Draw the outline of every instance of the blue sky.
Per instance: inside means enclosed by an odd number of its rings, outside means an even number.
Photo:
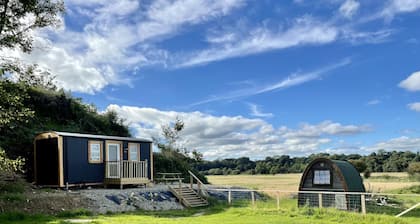
[[[38,64],[56,74],[57,84],[88,103],[95,103],[100,111],[115,110],[124,118],[135,136],[142,137],[158,136],[161,125],[172,121],[179,115],[187,124],[180,144],[204,153],[206,159],[246,156],[256,159],[280,154],[301,155],[320,152],[339,153],[369,153],[380,149],[420,151],[420,129],[418,125],[420,116],[420,26],[420,0],[292,0],[288,1],[262,0],[165,0],[149,1],[65,0],[67,10],[60,27],[36,32],[35,45],[39,47],[30,55],[13,52],[16,56]]]

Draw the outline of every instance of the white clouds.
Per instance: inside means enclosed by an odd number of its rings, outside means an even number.
[[[375,99],[372,100],[368,102],[367,101],[367,105],[371,106],[380,104],[381,102],[381,100]]]
[[[175,62],[175,67],[188,67],[223,60],[229,58],[246,56],[272,50],[276,50],[298,46],[307,45],[311,45],[324,44],[332,42],[338,37],[338,31],[335,27],[328,24],[317,21],[315,19],[308,17],[303,17],[295,20],[291,27],[276,32],[264,27],[260,27],[252,30],[245,34],[242,39],[233,41],[227,41],[204,50],[194,52],[194,53],[181,56],[181,60]]]
[[[366,32],[343,29],[342,32],[342,37],[344,40],[356,45],[361,44],[375,44],[382,43],[388,40],[393,33],[394,35],[394,30],[390,29],[385,29],[376,31],[372,31]]]
[[[387,18],[392,19],[396,14],[403,13],[407,13],[416,11],[420,9],[420,1],[416,0],[389,0],[387,5],[382,12],[381,15]]]
[[[70,0],[65,2],[69,12],[66,17],[67,25],[56,31],[49,30],[35,35],[46,39],[40,42],[48,42],[49,47],[44,55],[36,51],[37,56],[23,57],[43,66],[57,76],[62,86],[73,91],[92,93],[99,91],[120,79],[125,81],[117,83],[128,83],[133,73],[146,66],[158,65],[167,68],[180,68],[200,65],[232,58],[258,54],[270,51],[310,45],[323,45],[342,40],[353,44],[380,43],[388,39],[394,32],[390,29],[360,32],[354,23],[347,20],[322,19],[313,14],[282,19],[265,18],[257,23],[253,21],[245,27],[234,27],[218,18],[230,15],[237,10],[246,6],[246,0],[159,0],[153,1],[123,0],[117,1],[95,0]],[[177,35],[188,32],[193,25],[206,25],[215,21],[211,26],[201,27],[207,35],[197,40],[191,40],[191,46],[173,46],[169,42],[161,43]],[[420,7],[420,2],[411,0],[394,0],[388,2],[383,13],[389,16],[399,13],[417,11]],[[345,17],[350,18],[359,12],[360,5],[358,0],[340,0],[339,12]],[[304,77],[298,76],[272,87],[268,86],[267,92],[272,88],[276,89],[296,85],[292,82],[304,83],[313,76]],[[217,33],[219,27],[231,27],[227,29]],[[247,20],[245,15],[234,21]],[[171,46],[163,50],[163,46]],[[64,61],[53,57],[61,57]],[[98,81],[91,81],[94,77]],[[201,40],[205,40],[202,46]]]
[[[330,121],[325,121],[315,125],[305,124],[301,125],[298,129],[293,129],[286,127],[275,128],[270,124],[260,119],[252,119],[239,116],[215,116],[199,112],[187,112],[163,111],[152,108],[147,108],[113,105],[109,105],[107,109],[116,111],[120,116],[126,118],[131,128],[135,129],[137,137],[145,137],[147,138],[159,136],[161,129],[161,125],[174,121],[177,116],[181,117],[185,124],[185,129],[182,133],[182,141],[188,149],[196,149],[204,154],[207,159],[247,156],[254,158],[263,158],[266,156],[282,154],[307,154],[320,151],[333,141],[330,137],[346,135],[355,135],[363,133],[370,130],[369,126],[345,125]]]
[[[66,19],[72,21],[71,26],[64,26],[58,30],[44,30],[35,34],[37,40],[34,44],[41,47],[34,50],[31,55],[26,55],[16,51],[12,53],[19,58],[39,65],[42,69],[47,70],[54,74],[60,87],[73,91],[93,94],[101,90],[107,85],[130,84],[130,71],[134,72],[140,67],[160,64],[165,66],[168,56],[168,52],[158,48],[152,43],[159,37],[174,35],[178,33],[181,27],[202,23],[226,15],[235,9],[243,5],[243,0],[230,0],[226,1],[212,0],[208,1],[202,0],[164,0],[154,1],[148,5],[135,0],[105,1],[101,0],[84,1],[71,0],[66,3],[69,13]]]
[[[412,103],[407,105],[409,109],[417,112],[420,112],[420,102],[415,102],[417,103]]]
[[[256,104],[249,103],[248,105],[251,112],[250,115],[256,117],[260,117],[267,118],[275,116],[271,113],[264,113],[262,112],[260,107]]]
[[[225,1],[213,0],[179,0],[175,1],[163,0],[153,1],[146,13],[147,17],[147,21],[139,23],[138,30],[140,41],[144,41],[153,38],[159,37],[165,35],[171,35],[184,25],[190,25],[204,22],[227,14],[234,9],[242,6],[244,2],[243,0],[229,0]]]
[[[420,91],[420,71],[412,73],[408,78],[407,78],[399,83],[399,87],[403,88],[409,91],[415,92],[416,91]],[[420,102],[414,102],[416,103],[411,103],[406,106],[411,110],[418,112],[420,112]]]
[[[360,6],[360,4],[358,1],[352,0],[347,0],[340,6],[339,11],[343,16],[347,18],[351,18],[358,10]]]
[[[414,151],[419,149],[420,143],[420,138],[412,138],[404,136],[400,136],[402,137],[395,138],[385,141],[380,142],[372,146],[364,147],[360,148],[368,152],[374,152],[380,150],[384,150],[389,151],[393,150],[398,151]]]
[[[339,123],[335,123],[331,121],[324,121],[317,125],[303,124],[300,126],[298,130],[292,130],[284,129],[285,133],[283,136],[286,138],[318,138],[324,135],[352,135],[370,131],[372,127],[365,125],[361,126],[351,125],[343,125]]]
[[[420,91],[420,71],[419,71],[411,74],[408,78],[404,80],[399,83],[399,87],[403,88],[409,91]]]
[[[274,83],[263,85],[247,87],[248,88],[239,89],[229,92],[218,95],[214,95],[204,100],[199,101],[192,104],[189,106],[194,106],[208,103],[217,101],[228,100],[232,100],[236,99],[265,93],[288,88],[306,83],[320,78],[327,73],[339,68],[347,65],[351,63],[351,59],[347,58],[342,60],[337,63],[321,68],[317,70],[302,74],[293,74],[282,80]]]

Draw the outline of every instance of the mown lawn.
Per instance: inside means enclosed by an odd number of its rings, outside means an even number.
[[[234,223],[240,224],[255,223],[291,223],[302,224],[321,223],[326,224],[330,223],[379,224],[388,223],[403,224],[420,223],[420,218],[413,217],[395,218],[393,216],[373,214],[364,215],[357,213],[339,211],[331,209],[296,208],[296,200],[283,200],[282,205],[280,210],[278,210],[274,201],[263,202],[259,202],[254,206],[242,201],[238,201],[231,206],[220,203],[205,209],[189,209],[182,211],[152,212],[139,212],[123,214],[115,214],[95,216],[80,216],[68,214],[57,217],[39,215],[37,216],[28,216],[21,214],[4,214],[0,215],[0,223],[4,224],[13,223],[72,223],[72,221],[79,222],[83,220],[88,221],[84,223],[108,223],[112,224],[133,223],[145,223],[150,224],[154,223],[165,224],[196,224],[211,224]]]

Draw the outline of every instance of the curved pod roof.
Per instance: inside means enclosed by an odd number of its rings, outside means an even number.
[[[302,190],[304,182],[309,173],[314,165],[319,163],[324,162],[330,165],[333,169],[333,171],[337,173],[344,187],[344,191],[349,192],[365,192],[365,188],[361,177],[359,173],[352,164],[346,161],[332,160],[325,158],[319,158],[312,161],[306,168],[302,176],[300,183],[299,190]]]

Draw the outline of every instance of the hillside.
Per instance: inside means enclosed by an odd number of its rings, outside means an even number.
[[[124,125],[122,120],[118,118],[117,114],[113,112],[99,113],[94,105],[90,105],[83,103],[81,99],[74,98],[68,93],[66,93],[62,90],[57,91],[52,88],[47,88],[31,86],[23,83],[16,83],[5,81],[1,81],[1,89],[5,90],[9,89],[13,90],[13,96],[23,98],[23,106],[33,112],[33,116],[12,122],[8,125],[0,128],[0,148],[3,148],[11,158],[22,157],[26,159],[26,173],[29,180],[31,179],[32,169],[33,147],[32,143],[36,134],[42,132],[52,130],[105,135],[130,136],[128,127]],[[6,102],[3,106],[7,109],[14,111],[10,103]]]

